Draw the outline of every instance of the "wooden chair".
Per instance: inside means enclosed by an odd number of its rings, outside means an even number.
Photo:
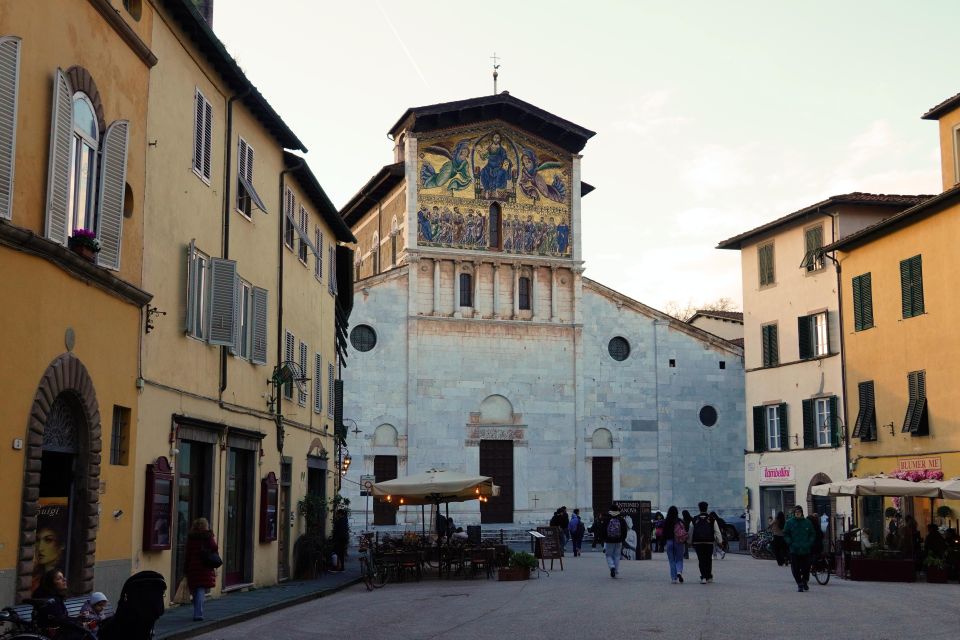
[[[471,566],[471,576],[475,577],[481,570],[485,572],[488,579],[492,577],[495,561],[495,550],[492,548],[484,548],[471,550],[469,559]]]

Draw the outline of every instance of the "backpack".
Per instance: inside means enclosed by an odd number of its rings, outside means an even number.
[[[580,520],[579,516],[575,515],[571,518],[568,529],[571,534],[575,534],[580,526],[582,526],[581,520]]]
[[[606,534],[607,541],[619,541],[622,536],[622,532],[621,521],[619,517],[611,517],[607,525]]]
[[[714,540],[714,525],[707,514],[700,514],[694,517],[692,536],[694,544],[703,543],[713,544]]]
[[[675,523],[674,530],[674,542],[681,544],[686,544],[688,537],[687,531],[682,522],[679,521]]]

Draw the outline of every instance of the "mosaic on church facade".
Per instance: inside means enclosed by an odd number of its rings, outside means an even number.
[[[571,252],[570,209],[571,161],[562,159],[564,155],[505,126],[489,124],[483,127],[456,130],[420,140],[418,159],[418,243],[423,246],[435,246],[477,250],[495,250],[509,253],[569,256]]]

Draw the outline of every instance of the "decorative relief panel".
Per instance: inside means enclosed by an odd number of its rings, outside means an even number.
[[[418,165],[418,241],[421,245],[483,250],[501,250],[508,253],[560,256],[569,256],[571,251],[570,217],[571,163],[564,155],[507,127],[490,124],[420,139]],[[499,204],[499,216],[490,214],[493,203]]]

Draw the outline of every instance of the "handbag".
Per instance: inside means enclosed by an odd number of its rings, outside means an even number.
[[[201,560],[203,565],[208,568],[216,569],[223,565],[223,561],[218,552],[211,549],[208,545],[204,544],[201,550]]]

